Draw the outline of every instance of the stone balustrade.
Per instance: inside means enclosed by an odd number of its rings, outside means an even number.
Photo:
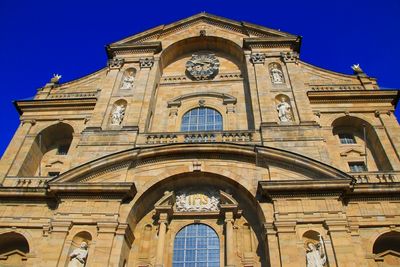
[[[350,173],[356,180],[357,183],[389,183],[400,182],[400,172],[360,172],[358,173]]]
[[[182,132],[176,133],[163,133],[145,134],[145,144],[160,144],[183,143],[200,143],[223,142],[246,143],[254,141],[254,131],[223,131],[221,132],[190,132],[186,133]]]
[[[3,186],[7,187],[44,187],[46,186],[48,181],[54,178],[55,177],[49,177],[39,176],[37,177],[7,177],[4,182]]]

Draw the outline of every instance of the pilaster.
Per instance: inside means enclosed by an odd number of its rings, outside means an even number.
[[[264,224],[265,236],[266,240],[265,243],[268,244],[267,249],[269,253],[269,255],[270,265],[278,267],[283,266],[281,265],[280,256],[281,258],[279,244],[277,234],[277,232],[274,226],[273,222],[268,222]]]
[[[352,238],[348,230],[346,221],[326,221],[325,224],[329,235],[331,240],[334,253],[337,264],[337,266],[344,267],[367,266],[368,264],[363,257],[361,257],[357,250],[362,247],[354,246],[352,242]]]
[[[97,224],[98,230],[98,234],[96,242],[96,245],[94,253],[94,257],[93,266],[97,267],[105,266],[109,266],[110,257],[114,239],[117,227],[117,222],[98,222]]]
[[[0,184],[2,184],[5,177],[9,171],[13,162],[18,156],[20,154],[19,152],[23,146],[24,140],[26,136],[29,132],[32,127],[36,122],[33,120],[29,120],[27,121],[22,121],[10,143],[0,161]]]
[[[168,214],[166,213],[160,213],[159,216],[158,225],[159,223],[158,233],[158,237],[156,254],[155,267],[163,267],[164,265],[164,257],[165,243],[165,239],[168,221]]]
[[[140,132],[147,131],[151,126],[149,125],[151,120],[151,116],[153,116],[152,104],[151,101],[154,100],[153,93],[155,89],[156,83],[156,76],[158,71],[159,65],[159,58],[158,57],[154,58],[149,58],[141,59],[140,64],[141,70],[147,78],[144,84],[142,84],[143,88],[143,97],[139,117],[139,122],[138,124]],[[141,81],[144,82],[144,80]]]
[[[48,249],[47,253],[43,255],[43,266],[64,266],[65,262],[65,260],[62,256],[68,253],[64,247],[65,241],[68,234],[72,226],[72,221],[52,221],[51,224],[51,234],[47,238],[47,245]],[[64,262],[60,262],[63,258]]]
[[[297,245],[296,226],[296,222],[275,222],[275,226],[277,230],[278,236],[279,247],[281,260],[281,267],[292,267],[294,263],[299,261],[299,259],[304,259],[305,263],[305,253],[299,250]]]
[[[248,82],[248,90],[246,90],[248,94],[246,98],[248,98],[250,102],[251,106],[250,105],[251,109],[250,108],[248,112],[252,112],[253,117],[254,121],[254,127],[255,129],[259,129],[261,124],[261,118],[260,105],[258,95],[258,88],[255,70],[253,64],[253,60],[252,60],[250,51],[245,51],[245,58]],[[257,60],[257,64],[258,64],[262,64],[260,63]],[[249,122],[249,127],[251,124],[251,122]],[[262,57],[260,60],[262,61]]]
[[[276,113],[274,105],[274,100],[271,93],[269,83],[268,85],[267,79],[269,79],[269,73],[265,65],[265,61],[266,55],[262,53],[253,53],[251,58],[254,66],[254,70],[257,86],[258,102],[259,100],[260,110],[261,122],[265,122],[272,123],[276,122],[275,117],[275,113]]]
[[[301,107],[301,111],[298,115],[300,124],[313,122],[315,121],[314,116],[311,109],[310,101],[309,101],[305,87],[305,82],[303,79],[304,74],[303,73],[298,65],[299,55],[295,52],[285,52],[281,54],[282,61],[286,64],[287,72],[289,75],[289,80],[292,90],[294,98],[296,105]]]
[[[124,63],[124,60],[120,58],[113,58],[108,61],[108,71],[105,78],[104,77],[101,93],[100,93],[95,107],[92,113],[93,114],[87,125],[87,128],[94,128],[101,129],[102,124],[107,115],[106,113],[107,109],[115,84],[119,72]]]

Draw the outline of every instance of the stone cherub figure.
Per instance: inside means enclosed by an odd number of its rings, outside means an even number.
[[[124,75],[122,82],[121,88],[120,89],[124,90],[131,89],[133,87],[133,83],[135,78],[134,76],[134,72],[133,71],[129,71],[128,73]]]
[[[125,106],[121,104],[116,106],[115,107],[111,115],[111,124],[114,125],[119,125],[121,124],[125,114]]]
[[[316,245],[312,242],[307,243],[306,255],[306,259],[307,267],[324,267],[326,262],[326,256],[324,252],[322,240],[320,243]]]
[[[82,242],[79,248],[74,249],[72,253],[69,255],[70,259],[70,261],[68,265],[68,267],[83,267],[85,266],[88,254],[87,248],[88,250],[88,245],[86,242]]]
[[[281,98],[281,103],[278,104],[276,110],[277,108],[279,118],[281,122],[287,122],[292,121],[291,107],[284,97]]]

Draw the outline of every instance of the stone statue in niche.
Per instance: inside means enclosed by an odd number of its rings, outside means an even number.
[[[306,259],[307,267],[321,267],[325,266],[326,261],[326,257],[324,249],[324,245],[321,236],[320,237],[320,241],[317,245],[312,242],[308,242],[307,244],[306,253]]]
[[[278,64],[274,63],[270,66],[270,74],[271,80],[273,84],[283,84],[284,82],[284,78],[283,73],[280,68]]]
[[[133,88],[133,84],[135,77],[134,78],[134,73],[133,71],[129,71],[129,72],[125,74],[122,81],[121,90],[127,90]]]
[[[88,254],[87,248],[88,250],[88,245],[86,242],[82,242],[79,248],[74,249],[72,253],[69,255],[70,259],[70,261],[68,265],[68,267],[83,267],[85,266]]]
[[[125,105],[121,104],[120,105],[116,105],[111,115],[111,125],[120,125],[122,123],[125,113],[125,109],[126,109]]]
[[[281,122],[287,122],[292,121],[292,116],[291,107],[289,103],[287,103],[285,98],[283,96],[281,99],[281,103],[278,104],[276,110],[277,108],[279,118]]]

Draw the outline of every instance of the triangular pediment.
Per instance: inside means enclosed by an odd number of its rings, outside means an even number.
[[[168,36],[176,34],[181,35],[183,31],[188,33],[194,29],[192,28],[198,29],[198,33],[202,29],[206,31],[209,30],[220,29],[219,30],[232,33],[243,38],[253,38],[257,37],[264,38],[291,38],[296,39],[298,36],[277,30],[245,22],[241,22],[206,13],[203,12],[166,25],[161,25],[113,43],[109,46],[130,45],[148,42],[161,41],[168,38]]]

